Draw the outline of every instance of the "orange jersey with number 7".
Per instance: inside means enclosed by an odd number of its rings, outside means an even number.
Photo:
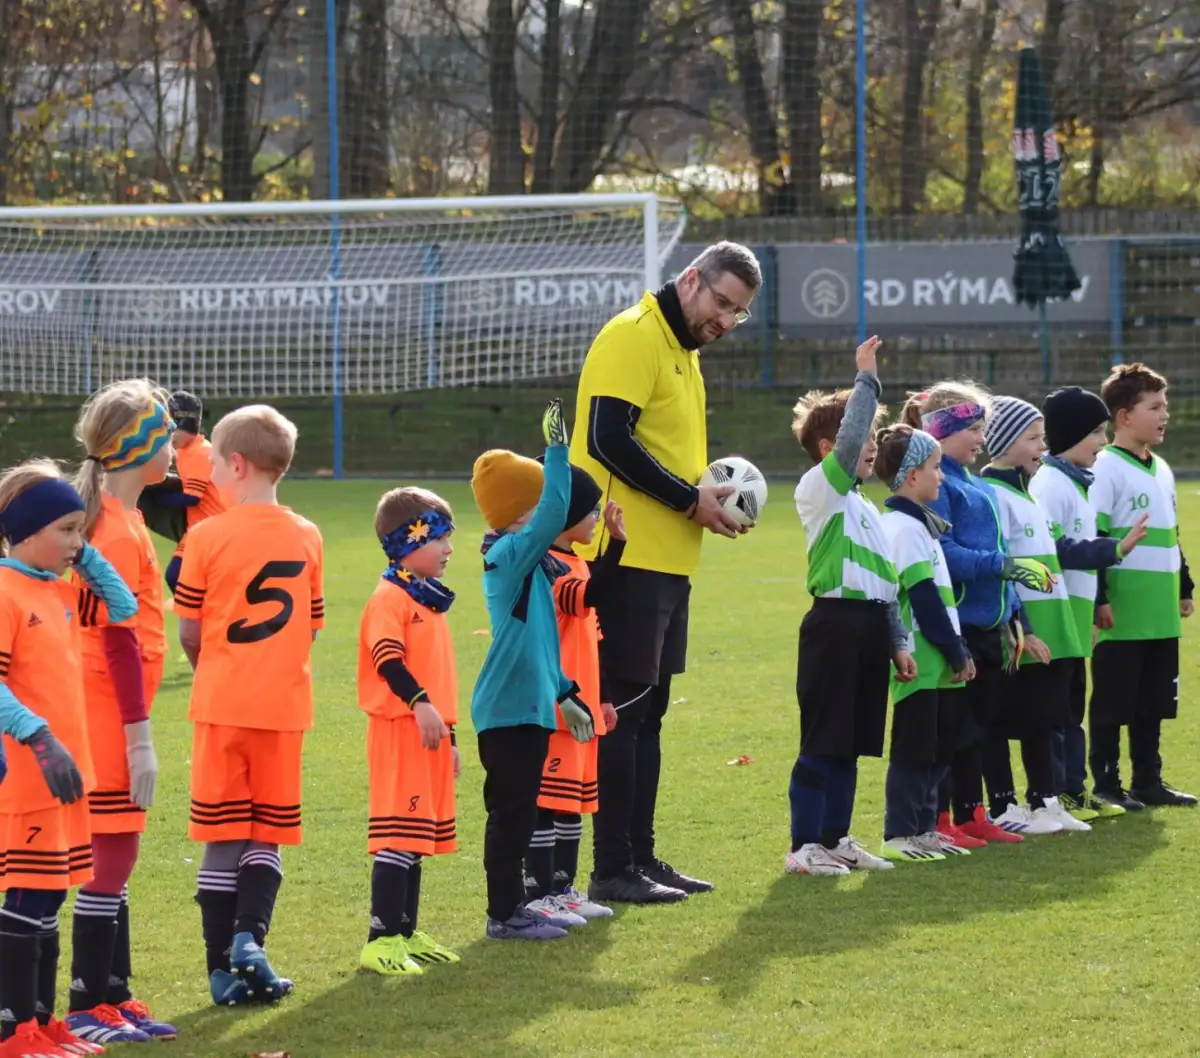
[[[317,527],[285,506],[245,503],[201,523],[189,531],[175,599],[177,616],[201,621],[201,641],[188,718],[202,723],[278,731],[303,731],[313,727],[313,697],[310,660],[313,632],[324,625],[322,538]]]

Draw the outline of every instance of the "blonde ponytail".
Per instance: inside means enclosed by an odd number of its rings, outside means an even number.
[[[86,504],[84,538],[90,539],[100,512],[105,472],[101,461],[105,452],[112,448],[133,425],[151,401],[161,404],[164,409],[169,405],[169,394],[148,379],[115,381],[93,394],[82,406],[75,428],[75,437],[86,456],[74,480],[75,487]]]
[[[2,523],[4,512],[11,503],[30,488],[44,481],[64,478],[57,463],[47,459],[33,459],[13,467],[0,474],[0,523]],[[8,540],[0,535],[0,556],[7,556],[9,552]]]

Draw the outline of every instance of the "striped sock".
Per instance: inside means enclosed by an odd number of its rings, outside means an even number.
[[[579,852],[583,829],[581,817],[575,814],[557,814],[555,820],[555,848],[554,855],[555,877],[555,892],[560,893],[573,886],[577,872]]]
[[[237,878],[237,903],[234,927],[235,933],[249,932],[260,946],[264,944],[266,935],[269,931],[273,911],[283,876],[282,860],[277,847],[252,843],[240,857]]]
[[[72,1012],[90,1010],[106,1002],[109,978],[111,972],[116,934],[116,921],[121,901],[120,895],[97,893],[82,888],[76,896],[72,929],[72,960],[69,1008]]]
[[[57,975],[60,952],[59,918],[56,914],[43,918],[38,932],[39,958],[37,976],[37,990],[36,1013],[39,1023],[46,1025],[55,1012]]]
[[[535,900],[550,895],[554,890],[555,850],[556,836],[552,812],[539,808],[537,827],[532,835],[526,855],[526,863],[528,872],[532,877],[534,885],[531,895]]]
[[[238,896],[238,876],[237,871],[202,869],[198,873],[198,887],[195,899],[201,909],[202,930],[206,949],[207,970],[209,974],[218,969],[229,972],[229,954],[232,944]]]
[[[371,888],[371,920],[368,938],[370,942],[380,937],[401,935],[407,927],[411,936],[411,928],[408,923],[409,888],[412,870],[420,858],[413,853],[389,849],[376,852],[372,869]]]

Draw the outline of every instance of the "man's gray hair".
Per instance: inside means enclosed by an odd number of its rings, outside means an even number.
[[[688,267],[697,269],[704,278],[714,280],[727,273],[733,275],[744,283],[753,291],[757,292],[761,288],[763,280],[760,266],[754,253],[747,247],[741,244],[729,241],[721,241],[708,247],[693,260]]]

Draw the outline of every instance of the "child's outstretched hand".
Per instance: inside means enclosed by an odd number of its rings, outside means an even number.
[[[625,529],[623,519],[623,512],[620,506],[612,501],[608,501],[604,511],[604,521],[608,534],[613,540],[626,541]]]
[[[1142,513],[1135,521],[1128,532],[1120,541],[1118,551],[1123,556],[1128,555],[1136,545],[1146,538],[1147,534],[1146,525],[1149,517],[1149,513]]]
[[[562,401],[558,397],[548,402],[542,421],[544,438],[547,446],[565,445],[569,442],[562,410]]]
[[[876,353],[882,342],[878,336],[872,336],[856,349],[856,366],[858,371],[877,375]]]
[[[422,746],[429,750],[437,750],[443,738],[449,738],[450,732],[438,711],[427,699],[420,699],[412,709],[420,733]]]

